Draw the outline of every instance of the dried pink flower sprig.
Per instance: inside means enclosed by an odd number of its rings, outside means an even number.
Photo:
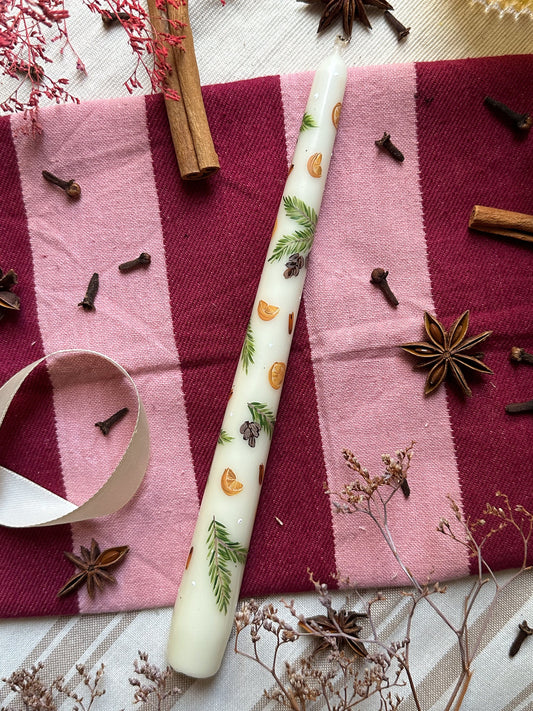
[[[56,103],[74,102],[79,104],[79,99],[68,91],[69,78],[65,77],[54,78],[45,68],[53,63],[51,46],[56,42],[61,41],[60,54],[67,48],[74,54],[76,71],[86,72],[84,63],[70,42],[67,22],[69,15],[62,0],[0,0],[0,70],[3,75],[14,80],[15,85],[9,96],[0,102],[0,110],[5,113],[22,112],[27,122],[22,130],[26,133],[40,133],[42,129],[39,119],[38,110],[43,98]],[[171,68],[168,59],[169,48],[182,47],[184,23],[169,20],[167,12],[168,3],[177,7],[186,4],[188,0],[157,0],[157,5],[168,31],[158,34],[154,32],[148,13],[141,0],[83,0],[90,10],[107,19],[114,17],[126,33],[135,58],[135,67],[123,84],[129,92],[142,87],[140,76],[146,72],[152,91],[162,90],[167,99],[179,100],[179,96],[167,86],[166,77]]]
[[[37,110],[42,97],[59,103],[71,101],[78,103],[78,99],[71,95],[67,89],[68,79],[63,77],[54,80],[44,67],[52,63],[49,53],[49,44],[61,41],[60,54],[68,47],[73,52],[78,70],[84,72],[86,68],[70,43],[66,22],[69,14],[65,8],[63,0],[0,0],[0,69],[5,76],[13,78],[17,84],[11,93],[0,105],[2,112],[23,112],[28,122],[27,131],[40,131],[37,116]]]
[[[90,10],[105,19],[115,17],[126,33],[136,59],[135,68],[123,84],[130,94],[137,88],[143,88],[139,77],[140,71],[144,70],[150,82],[152,91],[162,89],[166,99],[179,100],[179,96],[166,85],[166,77],[171,68],[168,59],[168,47],[182,48],[184,23],[170,20],[167,14],[167,4],[177,7],[187,4],[187,0],[156,0],[156,5],[165,23],[168,27],[168,32],[156,34],[151,24],[148,12],[138,0],[84,0]]]

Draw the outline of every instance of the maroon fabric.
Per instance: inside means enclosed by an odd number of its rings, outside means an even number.
[[[494,330],[492,337],[479,347],[486,353],[485,361],[495,372],[494,376],[477,380],[472,377],[474,396],[466,401],[451,385],[447,391],[466,514],[476,518],[489,498],[498,490],[510,495],[512,504],[521,503],[533,511],[533,485],[530,453],[533,436],[533,414],[514,416],[505,413],[505,403],[533,399],[533,372],[528,365],[514,366],[509,360],[509,350],[514,345],[533,351],[533,245],[507,238],[490,236],[468,230],[468,215],[475,204],[533,214],[532,168],[533,164],[533,135],[519,135],[504,124],[483,105],[484,96],[489,95],[520,111],[532,110],[533,82],[533,63],[517,56],[417,64],[417,114],[421,182],[430,272],[437,315],[446,327],[467,308],[471,309],[470,336],[485,330]],[[489,562],[496,570],[521,564],[521,551],[508,532],[491,539],[485,551]],[[502,461],[513,477],[502,476]]]
[[[0,266],[4,271],[12,267],[18,275],[18,283],[14,289],[21,299],[20,313],[9,313],[1,322],[2,356],[0,360],[0,383],[4,382],[24,366],[44,355],[39,329],[33,281],[33,263],[15,152],[11,138],[9,118],[0,118],[0,144],[2,148],[2,159],[0,163],[0,194],[2,198],[2,231],[12,239],[3,241],[0,257]],[[38,536],[33,529],[15,530],[0,527],[0,577],[2,581],[2,595],[0,599],[0,615],[20,616],[42,614],[44,606],[49,613],[71,614],[78,610],[75,596],[64,600],[56,600],[56,592],[72,574],[72,565],[62,556],[62,551],[71,549],[70,527],[57,525]],[[51,385],[46,369],[42,367],[32,375],[17,394],[0,430],[1,464],[64,496],[56,434]],[[18,566],[13,566],[13,560],[20,560],[20,566],[32,571],[31,587],[27,583],[27,577],[20,575]]]
[[[213,137],[224,170],[207,182],[187,184],[179,180],[162,102],[158,96],[147,98],[149,130],[169,269],[169,286],[175,338],[183,370],[183,382],[193,457],[199,494],[203,491],[269,241],[287,174],[286,151],[279,76],[247,82],[235,82],[227,92],[211,86],[203,91]],[[273,579],[280,591],[310,587],[306,567],[310,559],[315,565],[314,573],[325,580],[336,567],[329,501],[322,492],[326,474],[319,436],[310,437],[303,448],[298,433],[319,433],[318,417],[304,308],[298,320],[285,389],[264,484],[271,492],[270,506],[259,506],[242,593],[255,595],[271,591]],[[297,466],[286,464],[295,458],[286,456],[296,442],[302,455]],[[275,517],[288,522],[282,529]],[[264,112],[257,113],[256,106],[264,106]]]

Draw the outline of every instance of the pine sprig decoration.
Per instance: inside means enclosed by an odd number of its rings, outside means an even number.
[[[301,124],[300,129],[300,133],[311,128],[317,128],[318,125],[313,117],[309,113],[305,112],[303,115]]]
[[[252,402],[248,404],[248,408],[254,421],[258,422],[262,430],[266,432],[272,438],[275,421],[275,416],[266,404],[258,402]]]
[[[304,253],[309,252],[312,246],[318,217],[316,211],[302,200],[294,196],[284,196],[283,201],[285,210],[285,214],[303,228],[291,234],[282,236],[275,245],[272,254],[269,258],[269,262],[280,261],[283,257],[298,253]]]
[[[316,227],[318,216],[314,208],[310,207],[302,200],[296,197],[284,196],[283,201],[286,215],[308,230],[314,231]]]
[[[227,615],[231,594],[231,572],[229,568],[229,563],[244,564],[247,556],[247,549],[236,542],[230,540],[226,527],[214,517],[208,527],[207,545],[209,553],[208,563],[209,567],[209,576],[213,589],[218,609]]]
[[[223,429],[221,429],[218,438],[217,442],[222,445],[230,442],[233,441],[234,437],[230,435]]]
[[[271,262],[280,260],[284,257],[297,253],[308,252],[312,246],[314,238],[314,232],[307,232],[297,231],[290,235],[285,235],[279,239],[269,260]]]
[[[246,334],[241,353],[241,362],[244,369],[247,375],[249,366],[254,363],[255,347],[255,343],[250,321],[247,326]]]

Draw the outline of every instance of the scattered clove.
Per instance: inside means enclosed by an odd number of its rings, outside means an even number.
[[[514,362],[524,362],[528,363],[533,364],[533,354],[528,353],[522,348],[516,347],[512,347],[510,353],[510,360]]]
[[[533,628],[529,627],[526,620],[519,624],[519,631],[509,651],[509,656],[514,657],[520,649],[523,643],[527,637],[533,634]]]
[[[98,273],[94,273],[91,278],[85,295],[82,301],[77,306],[82,306],[84,310],[89,311],[94,310],[94,301],[98,291],[99,285],[99,277]]]
[[[400,303],[392,291],[387,281],[387,276],[390,273],[382,268],[374,268],[371,274],[371,282],[380,288],[388,300],[393,306],[397,306]]]
[[[483,103],[490,109],[500,118],[511,126],[511,127],[520,131],[529,131],[533,125],[533,117],[528,113],[521,114],[515,111],[503,103],[489,96],[486,96]]]
[[[128,407],[124,407],[112,415],[104,421],[95,422],[95,426],[100,428],[103,435],[107,435],[114,424],[120,421],[129,411]]]
[[[410,496],[411,490],[410,492],[410,487],[408,483],[407,478],[404,478],[401,482],[400,487],[406,499]]]
[[[31,65],[25,61],[19,60],[13,67],[18,73],[28,75],[32,81],[36,83],[40,83],[44,76],[44,71],[43,67],[37,64]]]
[[[74,180],[69,180],[67,181],[59,178],[48,171],[42,170],[42,175],[47,181],[59,187],[64,190],[69,197],[76,199],[80,197],[81,193],[81,188],[79,184]]]
[[[150,265],[151,261],[151,256],[146,252],[142,252],[137,258],[123,263],[119,265],[118,270],[124,273],[128,272],[142,266],[146,266]]]
[[[375,145],[382,148],[388,152],[396,161],[400,162],[404,162],[404,156],[402,152],[391,142],[391,138],[390,133],[384,132],[382,138],[375,141]]]
[[[404,26],[389,10],[385,10],[384,15],[390,24],[396,32],[398,40],[399,41],[405,38],[410,32],[410,28]]]
[[[505,411],[510,414],[518,414],[526,412],[533,412],[533,400],[523,402],[515,403],[511,403],[505,406]]]
[[[105,14],[101,14],[102,21],[105,26],[109,26],[117,22],[121,21],[128,21],[131,19],[131,15],[127,12],[113,12],[105,11]]]
[[[4,273],[0,268],[0,321],[4,316],[4,310],[9,311],[20,311],[20,300],[17,294],[13,293],[10,289],[18,282],[17,275],[12,268]]]

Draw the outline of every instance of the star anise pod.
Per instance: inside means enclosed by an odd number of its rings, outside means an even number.
[[[364,613],[342,610],[337,612],[329,607],[327,615],[320,615],[306,618],[298,623],[303,630],[310,633],[323,635],[321,642],[314,652],[315,654],[336,644],[339,649],[346,643],[356,656],[366,657],[368,653],[363,643],[358,637],[362,629],[357,619],[368,616]]]
[[[323,10],[321,18],[319,22],[318,33],[330,26],[336,17],[342,17],[343,29],[346,36],[351,37],[354,20],[358,20],[365,26],[371,29],[371,24],[368,18],[364,5],[368,5],[385,10],[391,10],[394,8],[385,0],[300,0],[310,4],[320,2],[326,6]]]
[[[80,545],[81,558],[69,552],[64,552],[65,557],[76,566],[81,572],[74,575],[58,592],[58,597],[64,596],[74,591],[81,585],[86,582],[89,596],[93,599],[95,592],[95,585],[101,590],[105,582],[114,584],[117,580],[106,569],[121,562],[129,550],[129,546],[120,546],[107,549],[101,552],[98,543],[92,538],[90,550]]]
[[[430,342],[414,342],[402,344],[399,346],[409,353],[423,359],[424,361],[416,367],[432,366],[427,377],[424,390],[425,396],[436,390],[451,371],[466,397],[473,395],[462,372],[464,368],[480,373],[493,374],[492,370],[483,363],[479,355],[468,355],[464,353],[484,341],[493,333],[488,331],[466,339],[469,322],[469,311],[467,310],[454,322],[449,331],[445,331],[441,323],[434,317],[424,311],[424,324]]]

